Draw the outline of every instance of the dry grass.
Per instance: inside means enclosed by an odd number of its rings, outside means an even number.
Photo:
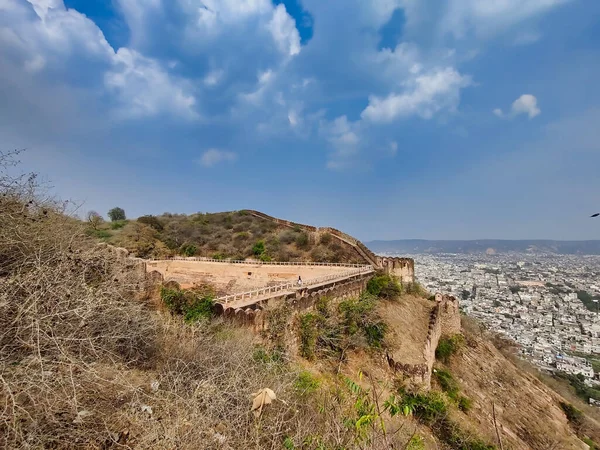
[[[389,448],[390,438],[402,449],[410,436],[405,428],[387,439],[376,426],[359,440],[354,429],[343,424],[354,412],[355,397],[336,380],[329,381],[311,395],[298,388],[298,369],[284,358],[256,357],[257,338],[248,330],[232,328],[222,323],[188,325],[153,308],[150,300],[153,290],[138,262],[109,247],[95,245],[85,234],[84,225],[67,215],[64,205],[40,197],[33,178],[11,178],[2,169],[11,163],[10,156],[0,155],[0,448],[76,448],[281,449],[285,440],[297,448]],[[274,390],[278,398],[258,420],[250,412],[251,394],[266,386]]]

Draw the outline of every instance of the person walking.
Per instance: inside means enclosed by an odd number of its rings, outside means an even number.
[[[298,278],[297,284],[299,285],[297,286],[302,286],[302,280],[300,275]]]

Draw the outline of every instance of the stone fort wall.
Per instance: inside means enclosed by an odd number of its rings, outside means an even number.
[[[410,365],[395,361],[390,355],[386,355],[387,362],[391,370],[396,374],[401,374],[409,378],[414,385],[427,389],[431,388],[431,378],[434,362],[435,364],[435,352],[441,338],[445,336],[452,336],[461,333],[461,324],[458,300],[454,297],[438,293],[435,296],[436,305],[431,309],[429,320],[427,337],[423,349],[423,356],[426,363],[415,365]]]
[[[335,238],[353,247],[363,259],[377,269],[382,269],[391,274],[396,275],[403,283],[410,283],[414,282],[414,260],[410,258],[390,257],[382,257],[375,254],[359,240],[341,231],[331,227],[316,227],[280,219],[276,218],[255,210],[246,210],[246,212],[253,215],[278,224],[292,228],[298,228],[313,235],[330,234]]]

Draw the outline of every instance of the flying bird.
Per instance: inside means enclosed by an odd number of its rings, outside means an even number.
[[[589,217],[594,218],[600,216],[600,213],[596,213],[592,215]]]

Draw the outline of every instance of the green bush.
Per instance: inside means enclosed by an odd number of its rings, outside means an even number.
[[[101,239],[105,240],[110,238],[113,235],[107,230],[99,229],[95,230],[91,229],[85,230],[88,235]]]
[[[433,372],[442,390],[447,394],[449,398],[455,401],[459,401],[459,388],[458,384],[449,371],[442,369],[437,369]]]
[[[141,223],[145,224],[153,228],[157,231],[163,231],[164,227],[160,220],[154,216],[150,215],[146,215],[138,218],[137,221]]]
[[[369,346],[376,348],[382,348],[383,343],[384,339],[387,329],[387,325],[383,322],[378,322],[373,324],[366,324],[363,329]]]
[[[330,233],[326,233],[322,235],[320,239],[320,244],[324,245],[328,245],[332,240],[332,236]]]
[[[197,248],[195,245],[191,244],[185,244],[180,247],[180,253],[185,256],[190,257],[194,256],[197,252]]]
[[[285,362],[283,353],[279,349],[275,349],[271,351],[268,351],[263,347],[258,346],[253,353],[253,361],[260,362],[266,364],[281,364]]]
[[[208,297],[202,298],[197,298],[191,305],[187,307],[185,312],[184,319],[186,323],[193,323],[199,320],[210,320],[213,316],[213,312],[214,302],[212,298]]]
[[[580,427],[583,423],[584,419],[584,416],[582,412],[571,404],[564,402],[560,402],[561,409],[563,410],[569,422],[576,428]]]
[[[265,246],[264,241],[261,240],[256,242],[252,249],[252,253],[256,256],[261,256],[265,251]]]
[[[435,351],[436,359],[441,360],[444,364],[448,364],[452,355],[456,354],[464,344],[464,336],[458,334],[451,337],[447,337],[441,338]]]
[[[191,291],[186,291],[179,289],[162,287],[160,294],[161,298],[170,311],[174,314],[182,315],[186,323],[192,323],[202,319],[207,320],[211,319],[213,315],[213,311],[214,303],[212,294],[200,295]]]
[[[126,220],[115,220],[117,221],[112,221],[110,224],[110,228],[113,230],[120,229],[127,225],[128,221]]]
[[[271,257],[266,253],[264,253],[260,255],[259,259],[264,262],[268,262],[272,261]]]
[[[219,260],[224,260],[226,259],[226,255],[222,253],[216,253],[212,255],[212,259]]]
[[[309,237],[307,233],[303,232],[297,236],[295,240],[296,244],[297,247],[301,249],[307,249],[309,246]]]
[[[319,388],[320,384],[319,380],[314,377],[311,373],[306,371],[301,371],[298,375],[294,383],[294,387],[301,395],[305,395],[310,394],[314,392]]]
[[[419,435],[414,434],[416,435],[413,435],[408,443],[405,448],[407,450],[425,450],[425,446],[424,439]]]
[[[319,334],[317,326],[320,321],[320,317],[316,314],[312,313],[308,313],[300,316],[300,355],[309,360],[313,360],[315,356],[317,341]]]
[[[400,409],[404,415],[412,415],[417,418],[420,422],[427,425],[431,425],[439,419],[447,415],[448,411],[448,407],[446,401],[442,395],[436,392],[430,392],[428,393],[403,393],[401,398]]]
[[[460,396],[458,403],[458,408],[463,412],[467,413],[472,407],[472,400],[467,397],[463,396]]]
[[[400,284],[396,278],[388,274],[378,274],[371,278],[367,284],[367,292],[374,296],[386,299],[390,299],[397,298],[402,292]]]

